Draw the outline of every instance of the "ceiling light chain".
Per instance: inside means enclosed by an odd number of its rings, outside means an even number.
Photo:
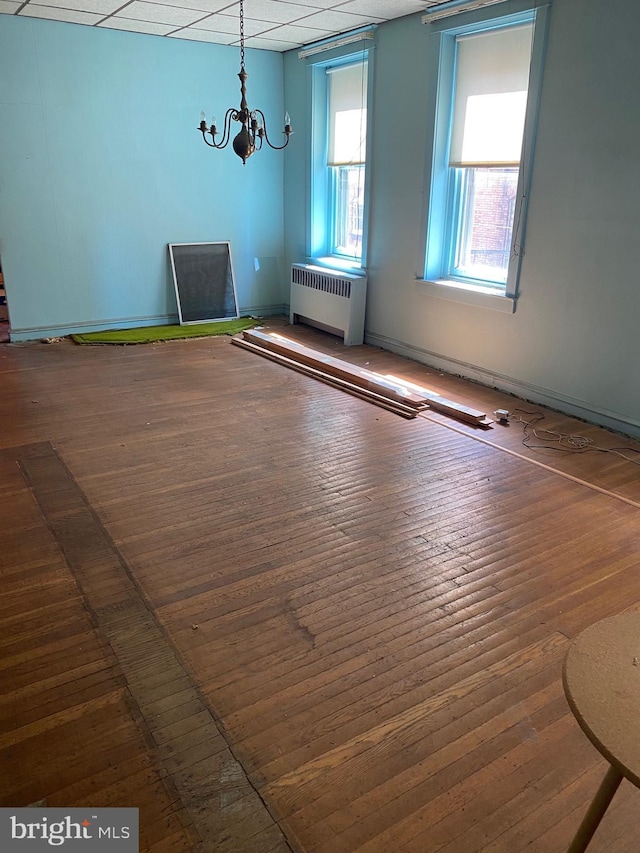
[[[273,150],[281,150],[287,146],[292,132],[289,115],[285,114],[284,133],[286,137],[284,144],[279,146],[272,144],[268,137],[264,113],[260,109],[250,110],[246,100],[246,82],[248,75],[245,69],[244,4],[244,0],[240,0],[240,71],[238,75],[241,83],[241,100],[239,109],[229,108],[225,114],[222,135],[220,141],[215,141],[218,134],[214,115],[208,128],[204,112],[202,113],[199,128],[205,143],[210,147],[221,149],[226,147],[231,138],[231,121],[239,121],[242,125],[241,129],[231,142],[235,152],[242,160],[244,165],[254,151],[260,150],[264,140]],[[211,138],[211,142],[207,138],[207,133]]]
[[[240,49],[241,71],[245,71],[245,48],[244,25],[244,0],[240,0]]]

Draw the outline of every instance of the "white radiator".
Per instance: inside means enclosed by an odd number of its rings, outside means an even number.
[[[320,267],[303,264],[293,264],[291,270],[290,320],[292,324],[300,320],[343,335],[346,346],[363,344],[367,279],[363,277],[336,272]]]

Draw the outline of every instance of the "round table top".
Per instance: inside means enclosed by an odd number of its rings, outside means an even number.
[[[570,707],[582,729],[599,751],[632,782],[640,788],[640,613],[625,613],[596,623],[585,630],[571,644],[565,660],[563,678],[565,693]]]

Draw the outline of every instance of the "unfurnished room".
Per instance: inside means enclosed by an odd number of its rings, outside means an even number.
[[[629,0],[0,0],[0,849],[180,853],[636,853],[640,846],[640,430],[638,240],[640,229],[640,117],[638,106],[640,3]]]

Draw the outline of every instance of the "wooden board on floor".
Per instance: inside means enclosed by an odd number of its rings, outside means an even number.
[[[234,337],[231,341],[235,344],[284,366],[297,371],[359,398],[372,403],[409,419],[415,418],[419,410],[390,398],[387,394],[380,394],[333,375],[275,351],[254,343],[241,337]]]
[[[291,359],[379,394],[417,411],[429,407],[470,424],[486,427],[492,423],[484,413],[447,399],[430,390],[404,381],[396,377],[386,376],[307,347],[276,333],[270,333],[258,330],[246,330],[240,337],[244,340],[273,352],[279,353]]]
[[[390,399],[419,409],[425,402],[417,395],[398,384],[385,379],[380,375],[297,343],[279,334],[262,332],[254,329],[254,334],[242,334],[243,339],[274,352],[281,354],[327,373],[378,393],[383,393]]]

